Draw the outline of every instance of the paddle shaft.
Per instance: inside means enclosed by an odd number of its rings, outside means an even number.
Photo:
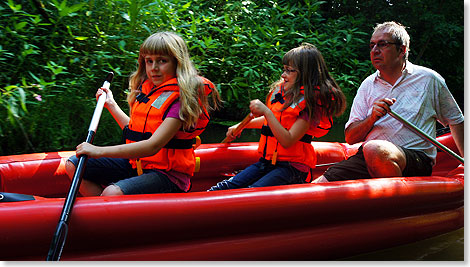
[[[234,130],[232,134],[235,136],[239,134],[246,126],[254,117],[251,113],[244,118]],[[225,137],[221,143],[228,143],[232,141],[229,137]]]
[[[63,250],[68,231],[68,224],[70,219],[70,215],[77,195],[78,193],[81,181],[88,157],[87,155],[80,155],[78,164],[74,173],[70,188],[64,203],[60,218],[54,235],[51,244],[46,260],[49,261],[57,261],[59,260]],[[86,142],[88,143],[92,143],[97,129],[104,105],[106,98],[106,93],[102,93],[98,99],[88,131]],[[107,77],[102,87],[109,89],[110,83],[112,81],[114,73],[110,72]]]
[[[390,110],[389,114],[393,117],[401,122],[407,127],[419,135],[423,138],[430,142],[461,162],[463,165],[464,163],[464,159],[448,148],[442,144],[434,138],[430,136],[417,127],[406,120],[398,114],[392,110]]]

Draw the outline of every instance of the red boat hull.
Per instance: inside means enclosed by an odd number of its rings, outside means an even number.
[[[390,178],[282,186],[209,192],[204,191],[237,169],[241,169],[258,160],[255,143],[240,144],[203,145],[196,151],[201,160],[201,171],[194,177],[192,193],[182,194],[157,194],[108,197],[80,197],[76,200],[71,218],[68,237],[61,260],[323,260],[336,259],[416,241],[461,228],[464,222],[464,167],[442,152],[438,152],[438,163],[431,177]],[[5,157],[0,157],[0,191],[37,195],[37,200],[20,202],[0,203],[0,260],[45,260],[69,185],[62,165],[71,152],[56,152]],[[337,143],[313,142],[320,164],[336,162],[355,153],[358,147]],[[448,135],[439,139],[447,146],[456,150]],[[315,172],[314,177],[319,176],[327,167],[320,167]]]

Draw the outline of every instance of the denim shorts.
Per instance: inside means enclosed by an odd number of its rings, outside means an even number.
[[[363,147],[360,146],[357,153],[346,160],[344,160],[330,167],[323,175],[328,181],[340,181],[344,180],[367,179],[372,178],[368,171],[363,152]],[[432,161],[424,152],[416,150],[404,148],[400,146],[400,147],[404,152],[406,159],[406,166],[402,173],[403,177],[424,176],[430,176],[432,172]]]
[[[170,180],[166,174],[161,171],[152,169],[144,169],[142,175],[137,175],[136,169],[133,169],[128,159],[116,158],[89,158],[85,166],[85,170],[83,174],[83,179],[90,181],[103,186],[107,186],[113,184],[121,188],[124,194],[141,194],[164,193],[170,193],[183,192],[179,187]],[[75,155],[67,159],[76,166],[78,165],[78,159]]]

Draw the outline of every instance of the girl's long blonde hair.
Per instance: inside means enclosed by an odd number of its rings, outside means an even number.
[[[303,43],[302,45],[287,52],[284,56],[282,60],[283,65],[288,65],[298,70],[298,75],[293,87],[285,92],[285,100],[284,109],[301,99],[300,87],[304,86],[304,95],[306,103],[306,107],[310,120],[318,121],[322,118],[317,118],[318,110],[322,110],[321,115],[329,117],[334,116],[338,117],[346,110],[346,99],[342,91],[334,79],[329,73],[325,62],[319,50],[313,44]],[[271,91],[284,82],[282,78],[271,86]],[[319,88],[319,90],[314,89]]]
[[[181,108],[179,114],[180,118],[183,122],[183,129],[189,129],[195,125],[199,117],[203,111],[199,102],[209,111],[219,108],[220,104],[220,97],[216,88],[212,92],[212,97],[213,107],[209,103],[208,98],[205,93],[204,84],[202,78],[200,77],[190,58],[188,49],[186,43],[181,37],[174,33],[170,32],[158,32],[148,37],[140,47],[137,70],[131,74],[129,83],[131,91],[128,95],[128,102],[133,103],[138,93],[137,88],[148,78],[146,74],[145,63],[145,56],[158,54],[171,56],[175,58],[177,63],[176,72],[180,95]]]

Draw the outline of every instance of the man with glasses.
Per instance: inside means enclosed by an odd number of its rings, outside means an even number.
[[[464,153],[464,116],[447,87],[444,80],[437,72],[421,66],[415,65],[408,61],[410,38],[404,26],[395,22],[386,22],[375,26],[369,45],[371,62],[377,71],[365,79],[361,85],[353,102],[349,119],[345,126],[345,140],[350,144],[365,142],[358,150],[357,154],[331,167],[321,176],[313,182],[321,182],[381,177],[420,176],[431,176],[432,167],[436,162],[437,148],[413,132],[400,122],[387,114],[391,109],[422,130],[430,136],[436,137],[436,119],[445,126],[449,125],[453,137],[462,157]]]

